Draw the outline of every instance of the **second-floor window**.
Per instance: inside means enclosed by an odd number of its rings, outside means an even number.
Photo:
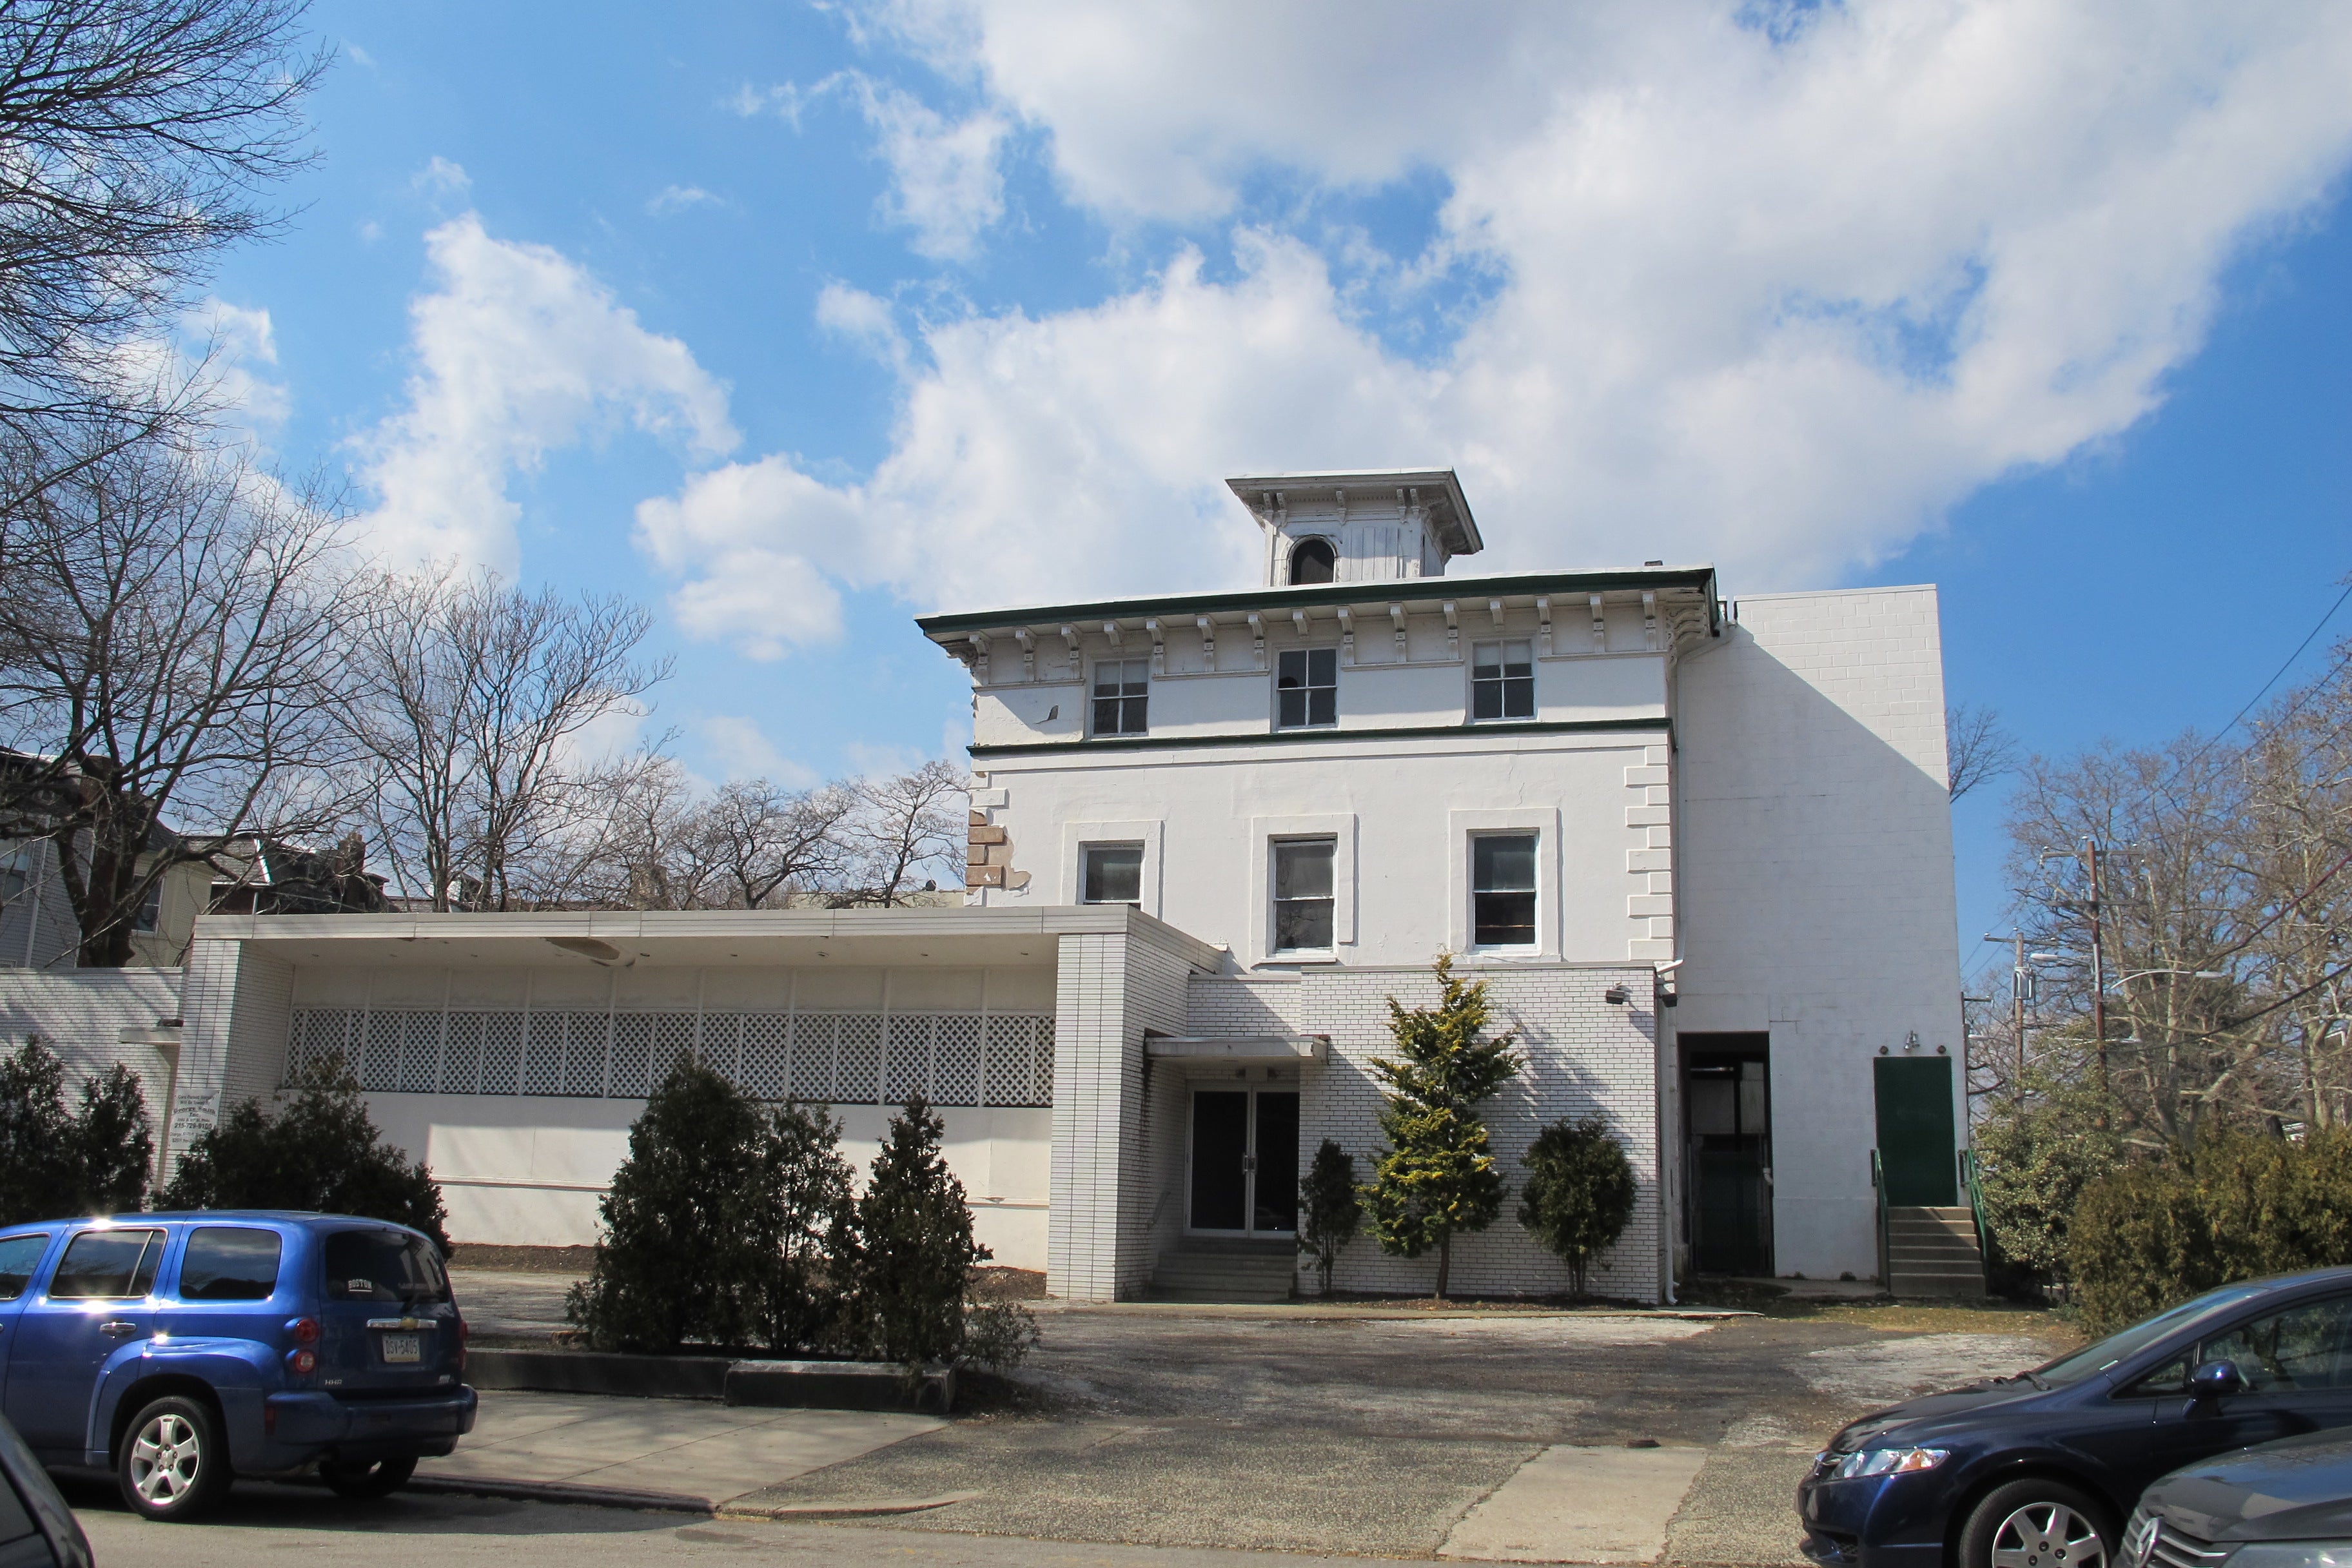
[[[1083,849],[1082,901],[1088,904],[1140,904],[1143,846],[1137,844],[1087,845]]]
[[[1276,952],[1329,951],[1334,945],[1334,880],[1335,840],[1324,838],[1278,841],[1273,845],[1273,948]]]
[[[1093,687],[1093,732],[1097,735],[1140,735],[1147,732],[1149,664],[1146,660],[1102,660],[1095,666]]]
[[[1472,668],[1472,719],[1479,721],[1534,718],[1535,710],[1533,664],[1530,642],[1515,640],[1475,644]]]
[[[1336,725],[1337,648],[1286,649],[1278,655],[1276,689],[1278,729]]]
[[[1472,839],[1473,944],[1482,947],[1530,947],[1537,942],[1537,837],[1533,835],[1481,835]]]

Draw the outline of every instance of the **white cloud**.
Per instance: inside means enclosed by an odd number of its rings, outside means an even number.
[[[466,200],[470,194],[472,183],[470,176],[461,165],[436,154],[411,180],[412,188],[436,201],[457,202]]]
[[[891,305],[877,296],[835,280],[827,282],[819,293],[814,318],[821,328],[843,339],[878,362],[904,371],[908,360],[908,345],[895,321]]]
[[[936,259],[964,259],[975,253],[980,235],[1003,215],[1003,190],[997,153],[1011,127],[1004,117],[985,109],[952,121],[909,95],[852,72],[845,79],[856,93],[865,117],[878,137],[877,151],[892,170],[892,185],[881,203],[885,217],[916,231],[911,245],[919,253]]]
[[[923,605],[977,605],[1250,579],[1255,531],[1215,481],[1227,471],[1440,462],[1459,467],[1499,567],[1715,556],[1737,590],[1824,582],[1904,546],[1973,489],[2129,428],[2204,339],[2226,264],[2327,200],[2352,149],[2352,10],[2281,3],[2216,8],[2189,0],[1858,0],[1802,14],[1793,36],[1740,26],[1731,5],[1497,5],[1449,14],[1442,27],[1417,4],[1097,9],[1057,0],[898,0],[864,14],[986,94],[1003,121],[1036,126],[1066,190],[1104,218],[1214,219],[1254,172],[1280,169],[1326,193],[1433,168],[1449,189],[1428,251],[1399,259],[1400,277],[1478,267],[1497,282],[1454,342],[1415,362],[1386,347],[1304,228],[1237,228],[1207,244],[1223,274],[1185,251],[1141,285],[1087,308],[931,323],[906,364],[891,451],[864,483],[824,486],[782,456],[717,471],[639,510],[640,535],[663,564],[716,604],[705,630],[740,637],[763,612],[730,562],[769,551],[846,583],[885,585]],[[824,307],[836,331],[888,321],[845,292]]]
[[[650,216],[667,216],[702,205],[724,205],[723,198],[698,186],[684,186],[670,184],[647,201],[646,210]]]
[[[289,387],[265,374],[259,367],[275,367],[278,362],[272,319],[268,309],[242,307],[214,298],[190,314],[183,331],[193,344],[192,356],[206,363],[218,397],[236,423],[257,433],[274,429],[287,419],[292,405]]]
[[[816,771],[782,754],[751,718],[731,715],[709,715],[697,721],[693,727],[706,752],[723,768],[726,779],[761,778],[790,788],[808,788],[822,781]]]
[[[456,559],[514,572],[519,507],[506,495],[510,474],[536,468],[547,454],[618,424],[674,440],[704,461],[722,456],[736,444],[724,387],[703,371],[682,342],[650,331],[594,278],[550,247],[493,239],[471,212],[431,230],[425,237],[433,286],[412,301],[407,405],[359,440],[367,480],[380,502],[365,521],[374,547],[394,562]]]

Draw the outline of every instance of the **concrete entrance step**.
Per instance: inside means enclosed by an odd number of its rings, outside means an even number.
[[[1187,1238],[1182,1245],[1160,1255],[1153,1278],[1153,1292],[1164,1299],[1191,1301],[1268,1302],[1286,1300],[1292,1293],[1298,1256],[1289,1241],[1269,1242],[1245,1238]]]
[[[1888,1289],[1896,1296],[1946,1296],[1981,1297],[1986,1294],[1984,1269],[1970,1209],[1956,1206],[1902,1206],[1887,1210]]]

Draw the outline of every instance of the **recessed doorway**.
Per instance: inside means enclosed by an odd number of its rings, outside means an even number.
[[[1297,1230],[1299,1097],[1296,1090],[1241,1089],[1196,1089],[1192,1096],[1188,1231],[1228,1235],[1292,1235]]]
[[[1769,1037],[1762,1035],[1691,1035],[1682,1036],[1686,1161],[1686,1221],[1694,1273],[1769,1277],[1774,1273]]]

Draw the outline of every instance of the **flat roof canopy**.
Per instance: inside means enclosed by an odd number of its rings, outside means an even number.
[[[1045,906],[1034,909],[940,908],[828,910],[267,916],[205,916],[196,924],[198,939],[236,941],[289,963],[429,968],[577,965],[581,967],[771,967],[827,964],[846,967],[1052,967],[1057,960],[1062,935],[1131,933],[1175,949],[1194,968],[1214,971],[1224,960],[1223,952],[1128,906]]]

